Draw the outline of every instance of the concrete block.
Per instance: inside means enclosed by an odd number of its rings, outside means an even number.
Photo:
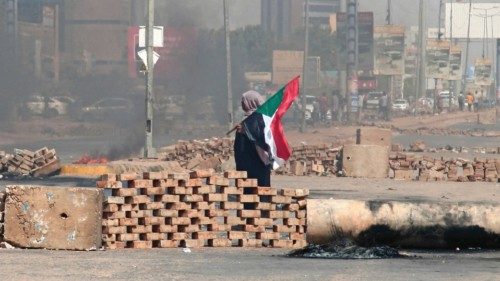
[[[391,146],[392,142],[392,131],[389,129],[384,129],[373,127],[365,127],[357,129],[356,135],[356,144],[367,145]]]
[[[385,178],[388,176],[389,168],[389,146],[369,145],[345,145],[343,151],[343,169],[345,170],[346,176],[350,177],[371,178]]]
[[[75,188],[36,186],[8,186],[6,190],[7,194],[5,209],[5,240],[13,245],[24,248],[39,248],[73,250],[98,250],[101,246],[101,220],[103,197],[102,190],[85,188]]]

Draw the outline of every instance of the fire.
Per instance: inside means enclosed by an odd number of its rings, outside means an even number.
[[[105,164],[109,162],[109,161],[105,156],[99,155],[101,156],[96,156],[94,157],[87,154],[85,154],[77,161],[72,163],[75,164]]]

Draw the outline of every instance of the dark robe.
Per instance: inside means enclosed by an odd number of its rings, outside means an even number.
[[[241,132],[237,132],[236,135],[234,145],[234,152],[237,171],[247,171],[248,178],[254,178],[258,180],[258,185],[260,186],[271,187],[270,182],[271,164],[266,165],[258,154],[256,146],[259,146],[264,151],[269,152],[269,146],[265,143],[264,130],[265,125],[261,115],[259,114],[253,114],[248,117],[245,120],[242,124],[242,128]]]

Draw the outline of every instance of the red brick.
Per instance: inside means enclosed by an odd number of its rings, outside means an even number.
[[[125,203],[125,201],[124,197],[110,196],[106,196],[104,202],[106,203],[123,204]]]
[[[205,201],[212,202],[223,202],[228,200],[228,195],[226,194],[205,194],[204,197]]]
[[[199,232],[200,230],[200,229],[199,225],[191,224],[193,225],[178,225],[178,232],[182,232],[189,233]]]
[[[204,241],[202,240],[190,239],[186,239],[182,241],[181,242],[181,246],[190,248],[194,248],[203,247],[204,245]]]
[[[270,211],[269,213],[269,217],[275,219],[279,219],[288,218],[289,216],[289,211]]]
[[[172,217],[174,218],[167,218],[167,224],[176,225],[189,225],[191,224],[191,220],[190,218],[176,217],[178,218]]]
[[[134,196],[138,195],[138,189],[130,188],[122,188],[118,189],[117,188],[114,192],[113,190],[113,195],[118,196]]]
[[[244,207],[242,203],[236,202],[222,202],[221,205],[221,209],[228,210],[240,210]]]
[[[293,218],[288,218],[283,220],[283,224],[289,226],[301,225],[300,220],[301,219]]]
[[[237,179],[236,182],[236,186],[239,187],[256,187],[258,186],[257,181],[257,179]]]
[[[193,178],[206,178],[210,177],[214,175],[215,171],[214,169],[208,169],[204,170],[196,170],[190,173],[190,177]]]
[[[180,244],[179,241],[169,240],[161,240],[160,243],[160,247],[163,248],[174,248],[179,247]]]
[[[211,247],[231,247],[232,243],[231,240],[227,239],[209,239],[208,241],[208,245]]]
[[[284,196],[279,195],[275,196],[272,196],[271,200],[273,203],[280,204],[288,204],[292,203],[292,198],[288,196]]]
[[[237,217],[227,217],[224,219],[224,223],[228,225],[245,225],[246,223],[246,219],[244,219]]]
[[[151,200],[149,196],[145,195],[135,195],[137,196],[127,197],[125,198],[125,202],[128,204],[136,204],[147,203],[151,202]]]
[[[167,189],[169,194],[183,195],[188,194],[192,194],[194,189],[180,186],[176,186],[174,187],[168,187]]]
[[[132,244],[133,248],[138,249],[151,249],[152,247],[152,241],[133,241]]]
[[[307,241],[305,240],[295,240],[297,241],[293,241],[293,248],[303,248],[307,246]]]
[[[307,201],[305,200],[298,200],[297,202],[299,206],[300,209],[303,210],[301,209],[306,209],[307,203]]]
[[[166,190],[166,187],[149,187],[151,188],[146,188],[146,195],[161,195],[165,194]]]
[[[116,181],[97,181],[96,183],[96,187],[99,188],[115,189],[122,188],[123,186],[122,182]]]
[[[105,242],[103,246],[108,249],[110,250],[123,249],[126,247],[126,243],[124,242],[115,241],[113,242]]]
[[[165,208],[165,204],[162,202],[153,202],[149,203],[146,203],[146,209],[149,210],[156,210]]]
[[[117,204],[112,204],[106,203],[103,208],[103,212],[115,212],[119,211],[119,205]]]
[[[252,218],[248,219],[248,224],[254,225],[271,226],[273,225],[273,219],[267,218]]]
[[[117,180],[122,181],[134,180],[137,179],[138,175],[137,173],[125,173],[117,175]]]
[[[239,195],[239,202],[244,203],[256,203],[260,202],[260,199],[258,195]]]
[[[238,210],[237,212],[237,216],[243,218],[260,218],[261,216],[261,211],[259,210]]]
[[[190,175],[186,173],[169,173],[168,176],[168,178],[180,180],[188,180],[190,177]]]
[[[128,181],[128,187],[131,188],[149,188],[153,187],[153,182],[152,180],[142,179],[135,179],[137,180],[132,180]]]
[[[230,185],[229,179],[218,176],[210,176],[212,177],[208,178],[208,183],[209,185],[224,186],[229,186],[229,183]]]
[[[129,211],[129,213],[127,213],[127,216],[132,218],[136,218],[151,217],[153,216],[152,210],[132,210],[134,211]]]
[[[243,192],[242,188],[232,187],[222,187],[222,193],[227,194],[233,194],[238,195],[243,194]]]
[[[134,225],[136,226],[128,226],[127,232],[132,233],[137,233],[141,234],[148,233],[152,232],[152,226],[138,225]]]
[[[245,247],[263,247],[263,241],[259,239],[243,239],[242,242],[242,246]]]
[[[102,222],[102,226],[107,226],[111,227],[115,226],[119,226],[119,219],[103,219]]]
[[[159,231],[162,233],[172,233],[177,232],[178,228],[178,226],[176,225],[160,225],[159,227]]]
[[[168,175],[167,175],[162,172],[144,172],[143,175],[143,179],[150,180],[159,179],[163,179],[168,177]]]
[[[296,218],[301,219],[306,218],[307,215],[306,210],[299,210],[301,211],[297,211],[295,212]]]
[[[100,180],[103,181],[116,181],[117,179],[117,175],[112,173],[107,173],[109,174],[105,174],[101,175]]]
[[[292,248],[293,246],[293,241],[291,240],[271,240],[271,247],[276,248]]]
[[[244,230],[247,232],[265,232],[266,230],[265,226],[259,226],[249,225],[245,225]]]
[[[164,234],[162,233],[146,233],[145,236],[145,238],[147,241],[160,240],[164,239]]]
[[[187,233],[182,233],[176,232],[178,233],[173,233],[172,235],[172,239],[175,240],[183,240],[191,238],[189,237],[191,236]]]
[[[203,202],[198,202],[193,204],[193,208],[199,210],[207,210],[216,209],[216,207],[215,203]],[[224,201],[223,203],[225,203]]]
[[[144,220],[144,224],[147,225],[161,225],[165,223],[165,218],[163,217],[145,217]]]
[[[306,238],[306,237],[305,233],[290,233],[289,236],[290,239],[293,240],[305,240]]]
[[[256,233],[256,239],[266,240],[279,239],[280,239],[280,233],[274,232],[263,232],[259,233]]]
[[[105,234],[116,234],[125,233],[127,232],[127,228],[124,226],[120,226],[112,227],[104,226],[102,232]]]
[[[163,187],[173,187],[177,185],[177,181],[173,179],[164,179],[160,180],[160,186]]]
[[[298,204],[297,203],[294,203],[286,205],[284,209],[290,211],[298,211],[300,208]]]
[[[106,219],[116,219],[125,218],[126,216],[125,212],[120,211],[118,212],[114,212],[110,213],[106,212],[103,213],[103,218]]]
[[[263,202],[260,202],[256,204],[256,209],[261,210],[267,210],[271,211],[272,210],[276,210],[276,204]]]
[[[201,232],[196,232],[192,234],[192,235],[194,239],[200,239],[202,240],[213,239],[217,238],[218,234],[217,232],[207,231],[199,231]]]
[[[309,195],[309,190],[305,189],[304,189],[285,188],[280,190],[280,195],[294,197],[305,197]]]
[[[180,201],[183,202],[190,202],[188,203],[197,202],[202,202],[204,198],[203,195],[198,195],[195,194],[191,195],[181,195],[180,197]]]
[[[125,233],[123,234],[118,234],[117,236],[117,240],[120,241],[124,242],[129,241],[134,241],[139,240],[140,235],[139,234]]]
[[[116,236],[118,235],[114,234],[102,234],[102,241],[105,242],[111,242],[116,241]]]
[[[166,205],[167,209],[176,210],[190,210],[191,208],[191,204],[186,203],[182,202],[177,202],[179,203],[167,203]]]
[[[211,185],[206,185],[199,187],[195,187],[194,189],[194,193],[197,194],[206,194],[215,193],[216,191],[216,187]]]
[[[121,218],[123,219],[119,219],[119,225],[122,226],[129,226],[138,225],[138,218]]]
[[[180,202],[180,196],[178,195],[173,195],[165,194],[167,195],[162,195],[161,200],[162,202],[169,203],[175,203]]]
[[[160,209],[158,210],[154,210],[153,212],[154,216],[161,217],[178,217],[178,210]]]
[[[248,188],[245,190],[249,190],[253,194],[269,196],[277,195],[277,189],[269,187],[256,187],[254,188]]]
[[[227,171],[224,173],[224,177],[230,179],[246,179],[247,177],[247,172],[245,171]]]
[[[227,231],[231,231],[231,225],[224,224],[220,224],[214,223],[216,224],[209,224],[208,227],[208,231],[216,231],[220,232]]]
[[[215,224],[217,223],[215,219],[206,217],[200,217],[195,219],[195,223],[199,225],[206,225]]]
[[[249,233],[244,231],[229,231],[228,234],[228,238],[232,240],[241,239],[248,239],[249,237]]]
[[[190,209],[192,210],[179,210],[179,217],[196,218],[200,216],[201,215],[203,215],[203,211],[201,211],[194,209]]]
[[[286,233],[290,233],[297,232],[297,226],[293,226],[279,225],[273,225],[273,231],[275,232]]]
[[[139,204],[123,204],[125,205],[120,205],[120,211],[128,211],[139,210]]]
[[[202,179],[198,178],[193,178],[195,179],[190,179],[185,182],[185,186],[188,187],[199,187],[203,185],[204,183],[204,181]]]
[[[205,212],[205,216],[210,217],[225,217],[230,216],[230,212],[227,210],[206,210]]]

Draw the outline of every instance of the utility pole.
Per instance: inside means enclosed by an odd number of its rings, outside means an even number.
[[[17,0],[5,0],[5,29],[7,36],[8,47],[13,55],[17,54],[18,20],[18,7]]]
[[[450,9],[450,39],[449,37],[450,43],[450,51],[449,58],[452,58],[451,57],[451,50],[454,44],[453,43],[453,3],[451,0]],[[449,106],[448,104],[449,111],[451,111],[452,103],[452,94],[454,87],[453,88],[455,81],[451,80],[449,80],[449,94],[450,92],[449,99]],[[449,60],[449,66],[450,64],[450,59]],[[451,68],[450,70],[450,75],[451,73]],[[458,94],[457,97],[458,99]]]
[[[154,0],[147,0],[147,11],[146,36],[145,41],[146,45],[147,57],[146,85],[146,122],[144,154],[144,158],[153,158],[156,156],[156,152],[153,146],[153,101],[154,73],[154,59],[153,61],[154,51],[153,47],[154,45]]]
[[[54,56],[53,61],[54,81],[55,83],[59,83],[60,71],[60,52],[59,48],[60,28],[59,7],[59,5],[55,4],[53,9],[54,13]]]
[[[439,79],[438,78],[434,78],[434,100],[433,113],[437,113],[438,109],[439,94],[438,91],[438,83]],[[441,26],[442,9],[443,1],[441,0],[439,1],[438,20],[438,29],[437,38],[440,42],[442,37]],[[449,98],[451,99],[451,92]]]
[[[358,95],[357,74],[359,58],[358,37],[359,33],[358,28],[358,0],[347,0],[347,40],[346,44],[347,48],[347,88],[348,92],[346,97],[347,99],[347,120],[350,124],[353,120],[354,110],[359,118],[359,99],[358,102],[358,109],[353,109],[353,100],[359,98]]]
[[[387,25],[391,25],[392,23],[391,13],[392,7],[391,0],[387,0],[387,15],[386,19]]]
[[[309,0],[306,0],[304,9],[305,13],[304,18],[304,27],[305,31],[304,42],[303,67],[302,76],[302,86],[301,97],[302,117],[301,121],[300,132],[305,133],[306,131],[306,90],[307,92],[306,83],[306,79],[307,63],[309,44]]]
[[[419,70],[418,75],[417,94],[417,98],[426,96],[426,84],[425,63],[426,41],[426,23],[425,25],[426,15],[425,0],[420,0],[419,7],[419,65],[418,63]]]
[[[227,101],[228,123],[228,130],[231,130],[233,127],[233,115],[234,117],[233,109],[233,105],[232,82],[232,73],[231,58],[230,37],[229,14],[228,5],[227,0],[223,0],[224,21],[225,35],[226,59],[226,63],[227,97]]]
[[[466,83],[466,79],[468,67],[469,54],[470,42],[470,34],[471,20],[472,4],[472,0],[469,0],[468,22],[467,37],[466,47],[465,58],[465,64],[463,77],[462,86],[462,92],[465,96]]]

